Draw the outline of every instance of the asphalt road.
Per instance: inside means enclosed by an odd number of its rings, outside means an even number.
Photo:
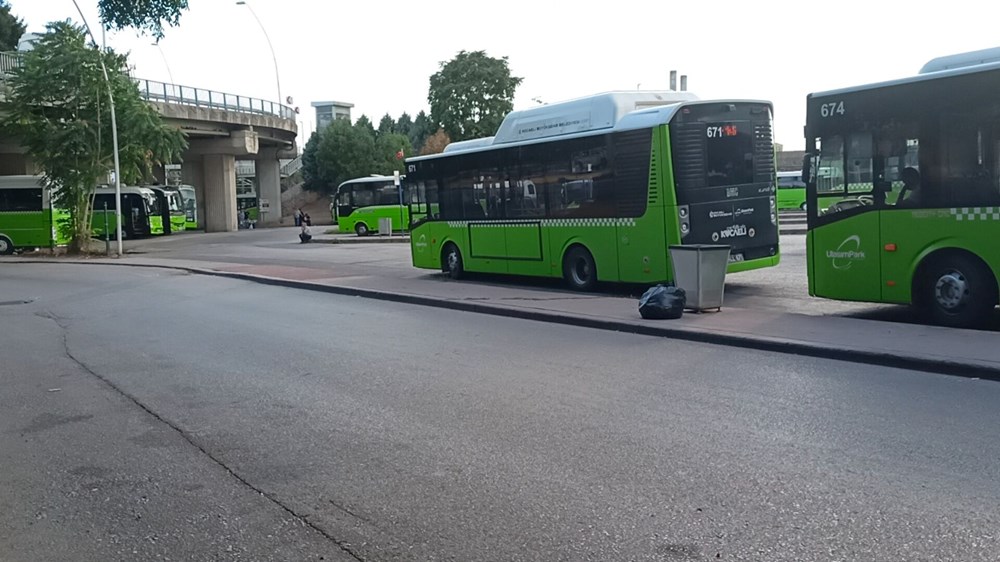
[[[1000,424],[1000,385],[995,383],[397,304],[155,270],[64,264],[8,264],[0,268],[0,523],[0,560],[426,560],[651,561],[698,560],[826,561],[917,560],[1000,560],[1000,444],[993,429]]]

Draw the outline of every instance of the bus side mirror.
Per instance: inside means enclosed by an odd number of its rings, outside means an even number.
[[[813,154],[806,152],[803,157],[801,176],[801,181],[808,184],[812,178],[812,163],[814,156]]]

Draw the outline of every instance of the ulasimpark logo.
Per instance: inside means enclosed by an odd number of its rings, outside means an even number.
[[[850,269],[854,262],[866,259],[865,252],[860,250],[861,243],[859,235],[852,235],[845,239],[836,250],[828,250],[825,256],[831,259],[832,265],[835,269],[844,270]]]

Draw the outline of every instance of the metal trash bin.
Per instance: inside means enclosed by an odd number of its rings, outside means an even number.
[[[727,245],[691,244],[689,245],[670,245],[669,250],[673,268],[675,285],[685,290],[687,300],[685,308],[699,312],[709,309],[720,310],[722,306],[726,274],[731,247]]]
[[[391,217],[383,217],[378,220],[379,235],[384,236],[392,236],[392,221]]]

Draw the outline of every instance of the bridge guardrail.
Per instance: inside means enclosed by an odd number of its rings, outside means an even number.
[[[141,95],[148,101],[204,107],[242,113],[261,115],[274,115],[285,119],[296,120],[295,110],[279,103],[251,97],[144,79],[132,78],[137,82]],[[0,52],[0,79],[21,64],[22,53]]]

